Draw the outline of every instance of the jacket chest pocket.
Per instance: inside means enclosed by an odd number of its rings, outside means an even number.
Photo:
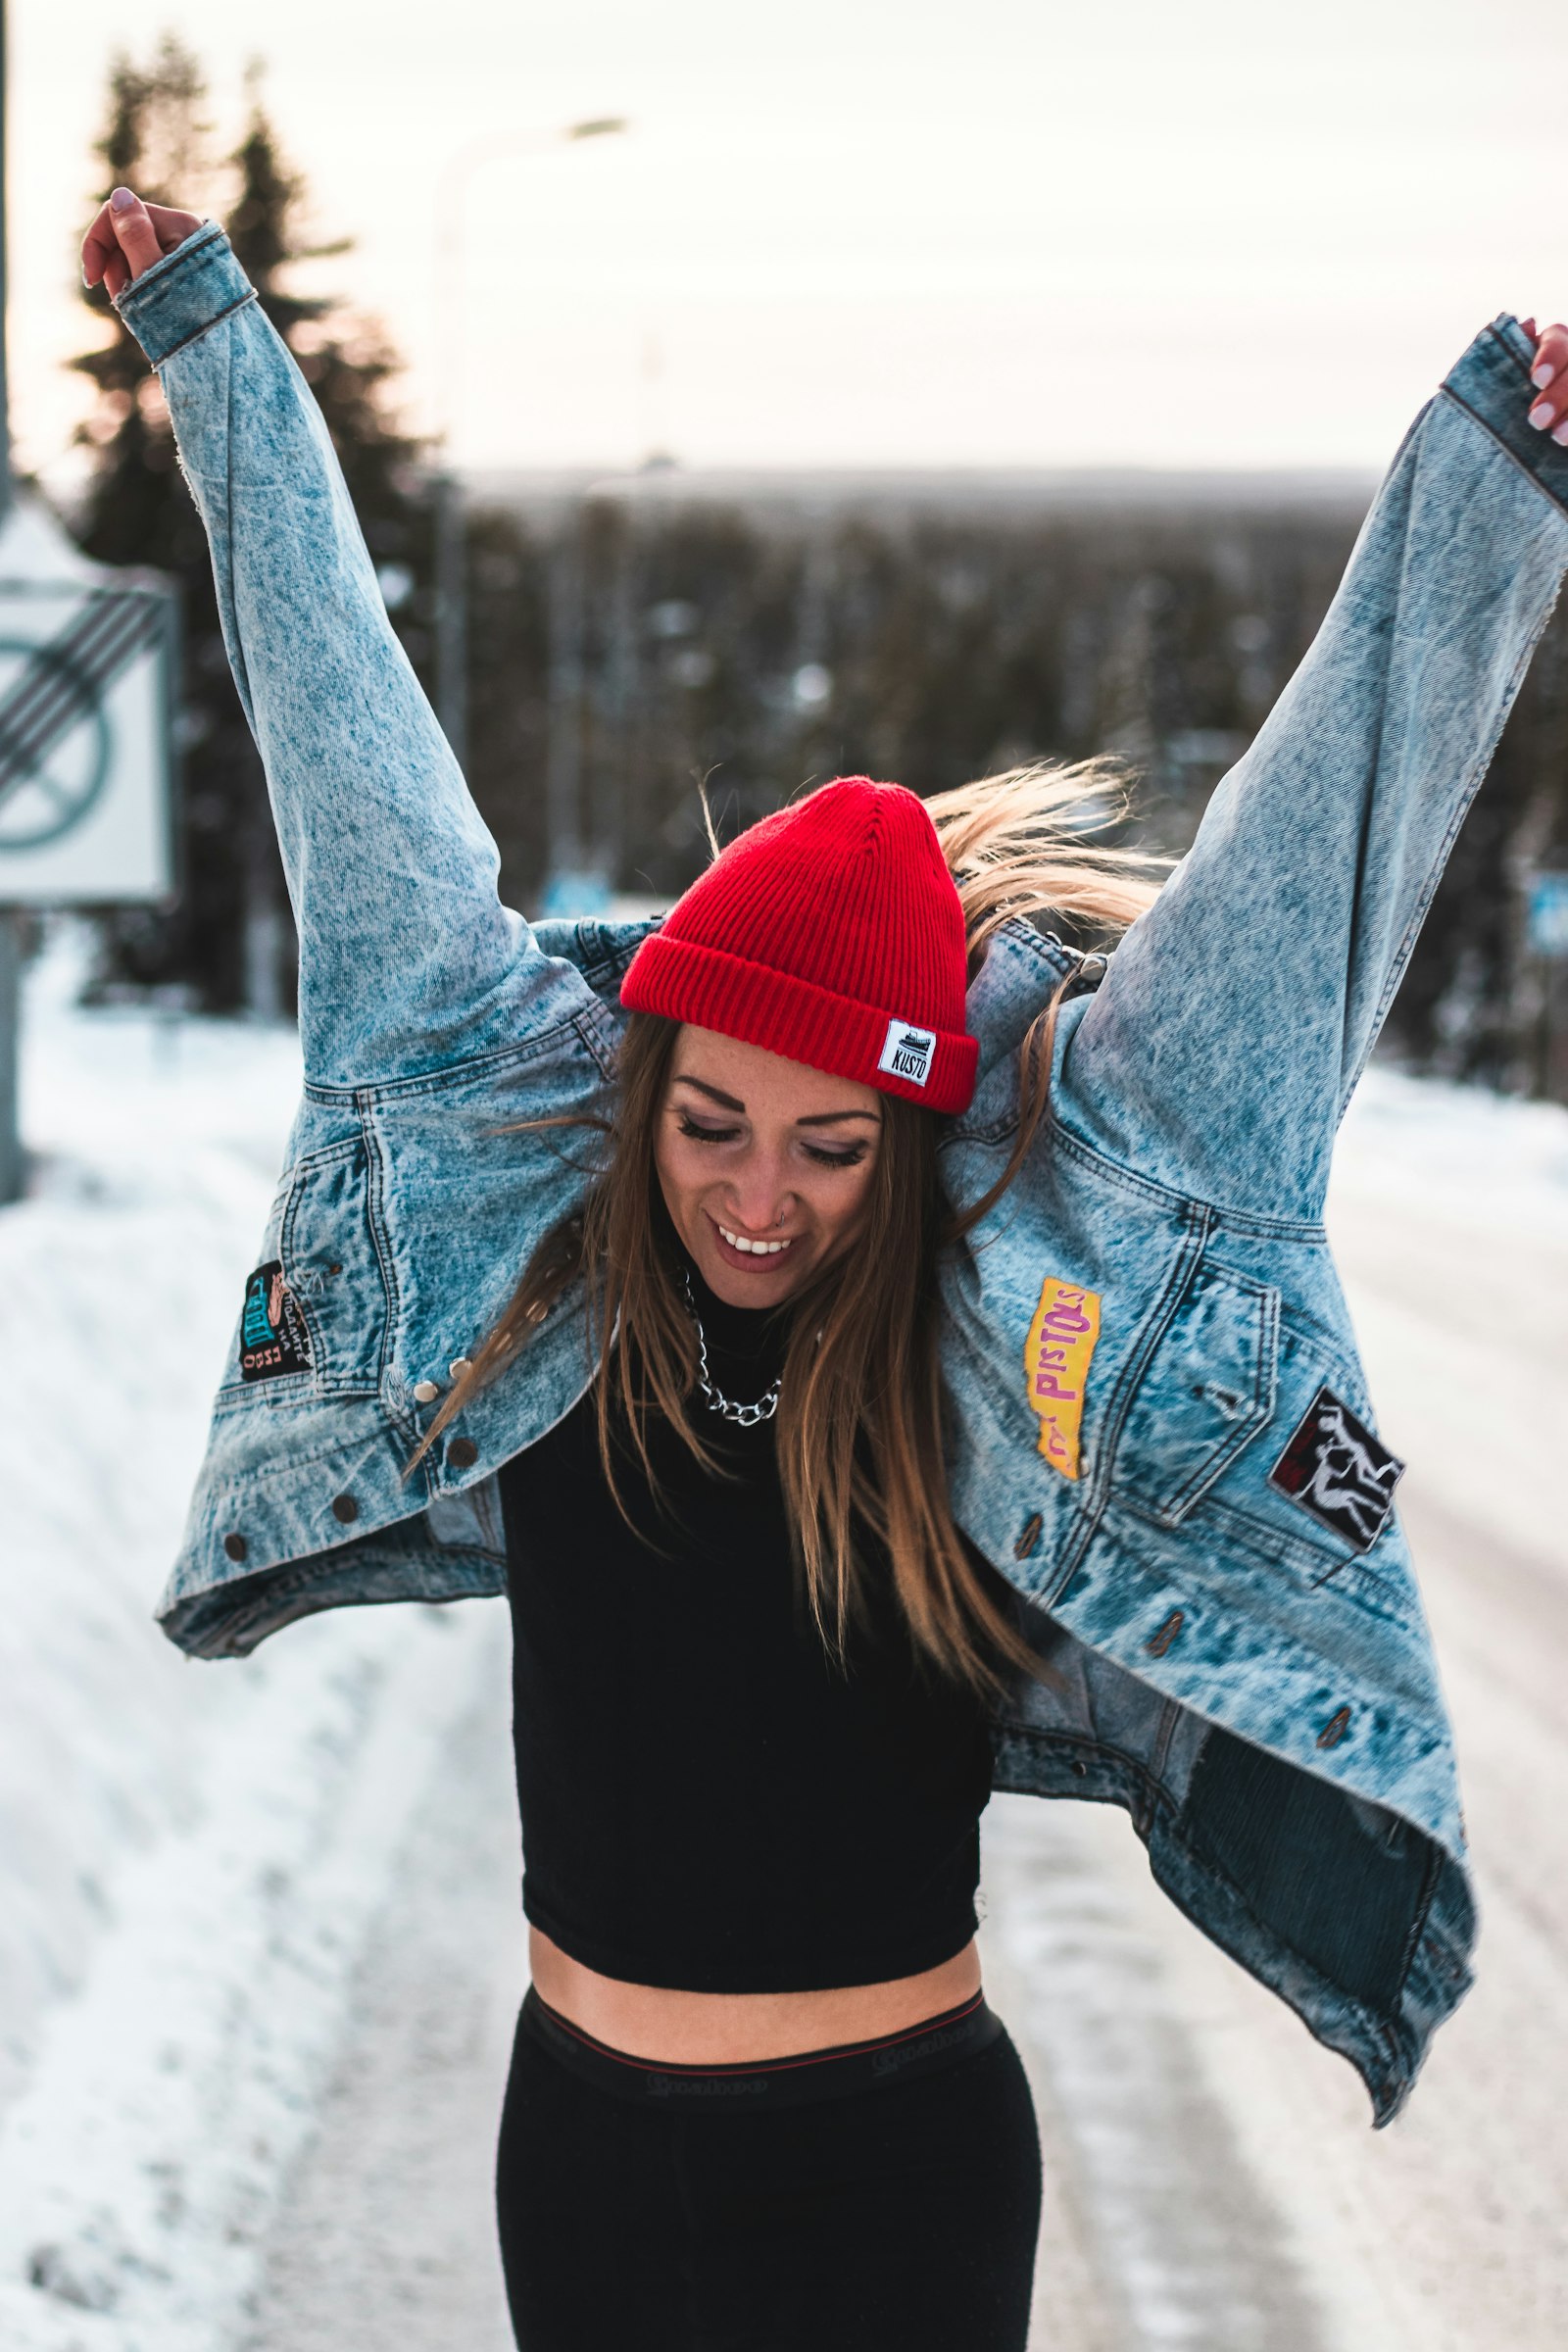
[[[283,1219],[281,1254],[285,1276],[301,1305],[310,1332],[318,1390],[338,1394],[376,1394],[391,1324],[385,1255],[375,1245],[372,1193],[378,1172],[362,1137],[322,1152],[303,1162]]]
[[[1139,1384],[1117,1441],[1111,1475],[1112,1490],[1168,1524],[1178,1523],[1273,1415],[1276,1394],[1279,1299],[1275,1290],[1201,1263],[1188,1286]]]
[[[262,1265],[250,1279],[237,1344],[224,1385],[229,1395],[266,1385],[281,1403],[289,1395],[373,1395],[377,1392],[391,1321],[384,1253],[377,1247],[373,1223],[374,1167],[363,1139],[357,1137],[305,1156],[284,1176],[264,1237]]]

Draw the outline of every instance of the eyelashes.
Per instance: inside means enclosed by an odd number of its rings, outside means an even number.
[[[736,1128],[712,1128],[701,1126],[682,1113],[679,1117],[679,1131],[685,1137],[699,1142],[715,1145],[734,1141],[739,1132]]]
[[[862,1143],[834,1151],[806,1143],[801,1147],[808,1157],[823,1167],[844,1170],[858,1166],[865,1158],[867,1147]],[[677,1114],[680,1134],[684,1137],[703,1144],[716,1146],[735,1141],[741,1131],[733,1126],[720,1128],[702,1126],[683,1112]]]

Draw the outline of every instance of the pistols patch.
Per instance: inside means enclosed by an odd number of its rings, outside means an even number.
[[[1268,1475],[1268,1484],[1359,1552],[1367,1550],[1381,1533],[1393,1509],[1394,1489],[1405,1467],[1329,1388],[1322,1386]]]
[[[1089,1368],[1100,1331],[1101,1296],[1081,1286],[1047,1277],[1029,1331],[1025,1350],[1028,1402],[1040,1419],[1039,1452],[1062,1475],[1075,1481],[1079,1474],[1081,1421]]]
[[[239,1356],[242,1381],[254,1382],[312,1369],[309,1332],[302,1312],[284,1279],[281,1261],[272,1261],[255,1270],[247,1279],[240,1326]]]

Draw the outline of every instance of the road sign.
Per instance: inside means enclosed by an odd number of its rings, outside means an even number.
[[[1528,944],[1533,953],[1548,958],[1568,957],[1568,872],[1539,871],[1531,877],[1528,885],[1527,913]]]
[[[41,503],[19,492],[0,531],[0,906],[110,904],[165,899],[172,889],[169,737],[177,611],[171,585],[161,574],[99,566],[81,556]]]

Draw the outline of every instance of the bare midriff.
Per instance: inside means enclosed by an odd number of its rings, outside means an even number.
[[[981,1987],[981,1967],[975,1941],[942,1964],[914,1975],[875,1984],[799,1992],[716,1993],[646,1986],[603,1976],[567,1955],[538,1929],[529,1928],[530,1971],[539,1998],[590,2035],[628,2055],[674,2064],[744,2064],[868,2039],[914,2026],[962,2002]]]

